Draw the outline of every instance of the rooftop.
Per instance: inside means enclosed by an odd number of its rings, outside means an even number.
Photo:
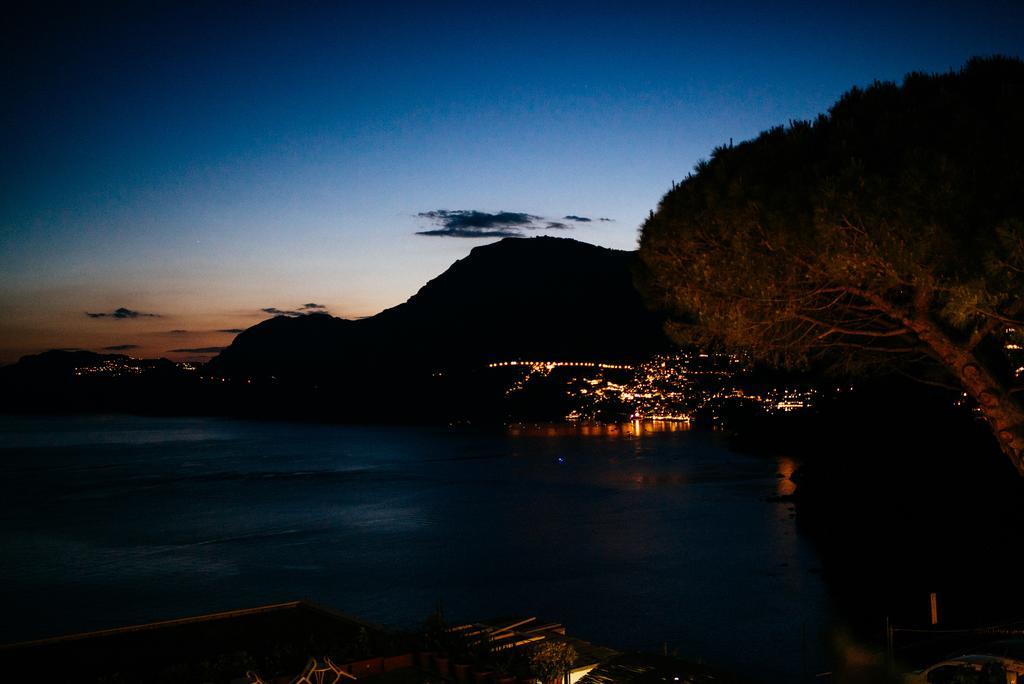
[[[340,659],[350,655],[360,657],[352,650],[356,644],[371,642],[375,652],[388,652],[390,638],[384,631],[357,619],[305,601],[290,602],[25,642],[0,646],[0,672],[38,672],[43,664],[60,663],[60,680],[69,682],[110,681],[230,681],[249,669],[284,673],[300,671],[311,653],[328,654]]]

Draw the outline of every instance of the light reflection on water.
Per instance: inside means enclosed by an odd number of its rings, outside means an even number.
[[[777,459],[777,466],[778,474],[776,494],[781,497],[786,497],[795,494],[796,490],[796,485],[792,478],[795,473],[797,466],[795,459],[780,455]]]
[[[682,655],[727,664],[754,681],[789,682],[804,670],[823,670],[830,610],[812,550],[797,536],[790,503],[771,500],[792,491],[795,461],[732,453],[712,434],[689,430],[687,423],[519,425],[502,432],[257,423],[208,419],[0,419],[0,429],[18,432],[17,444],[0,448],[0,545],[0,577],[8,616],[0,642],[306,597],[380,623],[413,627],[442,599],[453,618],[479,619],[499,615],[530,614],[565,623],[571,634],[618,648],[660,650],[665,643]]]
[[[690,431],[691,427],[690,421],[646,420],[635,420],[630,422],[612,423],[598,423],[580,422],[529,424],[513,424],[507,427],[508,435],[516,437],[568,437],[566,436],[629,438],[640,437],[662,433],[673,433]]]

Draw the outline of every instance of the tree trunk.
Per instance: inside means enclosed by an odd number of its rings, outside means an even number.
[[[1024,406],[1006,391],[1004,385],[981,364],[972,352],[957,344],[929,321],[918,319],[906,320],[907,326],[913,330],[922,342],[928,346],[959,381],[965,391],[978,405],[1001,449],[1022,477],[1024,477]]]

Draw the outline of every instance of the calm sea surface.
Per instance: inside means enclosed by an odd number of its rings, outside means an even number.
[[[0,580],[4,609],[0,640],[5,642],[303,598],[391,626],[414,627],[442,600],[450,620],[529,614],[566,624],[570,634],[619,649],[677,650],[680,655],[721,664],[758,681],[785,682],[826,669],[826,642],[832,614],[814,551],[796,534],[791,505],[768,500],[791,489],[792,460],[733,453],[711,433],[622,428],[541,427],[489,432],[428,428],[363,427],[119,416],[42,418],[0,417]]]

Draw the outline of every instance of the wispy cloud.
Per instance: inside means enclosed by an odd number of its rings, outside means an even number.
[[[428,221],[438,227],[419,231],[415,234],[428,236],[466,238],[498,238],[522,236],[525,231],[540,230],[564,230],[576,227],[559,220],[555,220],[523,212],[489,212],[477,210],[451,210],[442,209],[418,213],[417,217]],[[587,218],[566,216],[565,220],[588,222]]]
[[[145,313],[121,307],[111,312],[84,312],[88,317],[93,318],[131,319],[146,317],[160,317],[160,315],[153,313]]]
[[[592,221],[592,218],[575,215],[567,215],[563,217],[564,220],[568,220],[578,222],[588,223]]]
[[[476,210],[450,210],[443,209],[417,213],[418,218],[426,219],[439,227],[434,229],[419,231],[419,235],[453,237],[511,237],[520,235],[523,229],[532,228],[537,221],[542,221],[541,217],[522,212],[511,212],[501,211],[493,213]]]
[[[231,328],[227,329],[221,329],[214,331],[220,333],[234,334],[238,334],[244,331],[244,329],[238,328]]]
[[[325,305],[314,303],[307,303],[295,309],[280,309],[276,307],[266,307],[259,310],[261,311],[276,316],[296,317],[314,313],[329,313]],[[241,333],[241,330],[236,331]]]
[[[139,348],[139,345],[133,344],[120,344],[118,345],[114,345],[108,346],[101,348],[105,351],[124,351]]]
[[[215,347],[182,348],[167,350],[171,353],[183,353],[206,354],[216,354],[226,348],[221,346],[217,346]]]

